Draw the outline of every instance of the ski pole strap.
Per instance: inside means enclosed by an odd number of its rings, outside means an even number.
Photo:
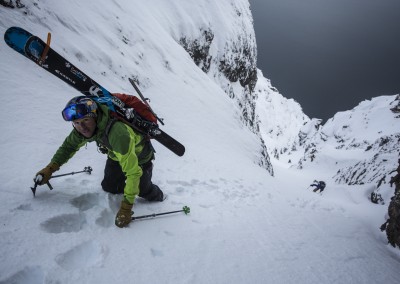
[[[46,45],[44,49],[40,59],[38,63],[39,65],[43,65],[42,64],[46,58],[48,52],[50,48],[51,37],[51,33],[49,32],[48,32]]]

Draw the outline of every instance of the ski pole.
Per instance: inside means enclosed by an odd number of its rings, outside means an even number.
[[[56,178],[64,176],[78,174],[78,173],[82,173],[87,172],[85,173],[92,174],[90,173],[94,170],[89,166],[87,167],[85,167],[84,170],[76,172],[74,172],[63,174],[52,176],[50,177],[52,178]]]
[[[51,176],[50,179],[55,178],[61,177],[63,176],[72,175],[80,173],[84,173],[85,172],[89,174],[92,174],[90,173],[94,170],[89,166],[86,166],[83,171],[73,172],[59,175]],[[34,179],[34,186],[32,187],[31,188],[32,191],[35,198],[36,189],[40,182],[40,180],[38,180]],[[54,189],[53,188],[49,181],[46,183],[50,190]]]
[[[138,216],[136,217],[132,217],[132,220],[136,220],[141,219],[155,217],[157,216],[171,214],[180,212],[184,212],[186,216],[189,212],[190,214],[190,208],[188,206],[184,206],[182,210],[173,211],[161,213],[155,213],[147,215]]]
[[[164,124],[163,119],[158,117],[152,109],[148,102],[146,102],[150,99],[144,97],[137,86],[134,80],[130,78],[128,78],[129,81],[132,85],[136,91],[139,95],[142,100],[149,108],[149,109],[151,112],[157,119],[163,126]]]

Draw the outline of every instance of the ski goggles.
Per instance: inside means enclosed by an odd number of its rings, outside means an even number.
[[[63,119],[66,121],[71,121],[82,118],[88,116],[92,117],[96,117],[96,109],[84,103],[79,103],[77,104],[72,104],[66,107],[62,112]]]

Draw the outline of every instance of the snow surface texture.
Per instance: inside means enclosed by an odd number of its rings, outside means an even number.
[[[138,77],[143,94],[152,99],[152,107],[167,121],[164,130],[183,143],[188,150],[182,158],[177,157],[155,142],[157,157],[155,163],[154,180],[169,197],[163,203],[149,203],[137,198],[134,208],[135,216],[180,209],[185,205],[192,207],[190,215],[178,214],[133,222],[128,228],[120,229],[113,224],[121,197],[105,194],[100,187],[105,159],[93,143],[82,149],[58,173],[78,171],[89,165],[94,169],[92,175],[81,174],[52,180],[53,192],[44,186],[39,188],[34,199],[29,188],[35,173],[46,165],[71,129],[71,125],[62,120],[60,112],[67,101],[78,93],[60,80],[36,66],[4,44],[0,44],[2,78],[0,82],[4,98],[0,115],[1,143],[0,232],[0,283],[382,283],[400,283],[400,251],[387,245],[386,235],[377,229],[385,220],[387,207],[371,203],[367,198],[375,188],[374,184],[354,185],[334,184],[336,170],[370,157],[362,149],[337,152],[336,143],[318,144],[323,147],[315,162],[308,163],[300,170],[282,158],[274,159],[274,177],[256,163],[260,156],[260,137],[243,125],[242,110],[226,93],[227,80],[211,66],[208,74],[196,65],[180,43],[182,36],[198,38],[200,33],[211,26],[218,46],[209,47],[212,54],[223,52],[224,41],[238,28],[236,17],[251,15],[237,12],[248,8],[248,1],[223,1],[96,1],[96,5],[87,1],[70,0],[67,5],[62,1],[38,0],[27,4],[25,9],[6,9],[0,5],[0,30],[2,35],[9,26],[20,26],[43,38],[49,30],[53,36],[52,47],[93,78],[111,91],[134,94],[126,77]],[[290,147],[290,153],[284,158],[302,158],[304,149],[292,152],[292,145],[300,147],[299,131],[318,129],[318,120],[306,117],[297,103],[280,95],[258,71],[259,80],[255,89],[260,132],[269,150]],[[399,129],[369,124],[370,128],[360,131],[357,136],[342,132],[346,139],[373,139],[377,126],[387,135],[395,135]],[[322,195],[313,193],[309,187],[314,179],[325,180],[328,185]],[[387,203],[394,190],[385,183],[379,190]],[[337,130],[330,120],[324,127],[326,135]],[[394,101],[393,97],[384,97],[375,102],[380,105]],[[230,83],[233,90],[241,92],[239,83]],[[301,143],[306,146],[313,139],[311,134]],[[250,35],[255,32],[250,24],[244,27]],[[240,23],[252,23],[250,18]]]

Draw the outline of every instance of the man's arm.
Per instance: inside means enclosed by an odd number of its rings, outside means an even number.
[[[136,154],[136,146],[141,139],[141,136],[135,133],[126,124],[116,122],[113,126],[109,134],[108,140],[112,148],[112,151],[119,163],[126,177],[126,182],[124,190],[124,196],[127,201],[131,204],[133,204],[135,198],[139,193],[139,188],[140,178],[142,174],[142,170],[138,163],[138,158]]]
[[[64,164],[71,158],[72,158],[77,151],[85,144],[88,142],[82,137],[78,134],[76,130],[73,130],[66,138],[63,143],[58,149],[51,160],[51,162],[56,164],[60,167]]]

